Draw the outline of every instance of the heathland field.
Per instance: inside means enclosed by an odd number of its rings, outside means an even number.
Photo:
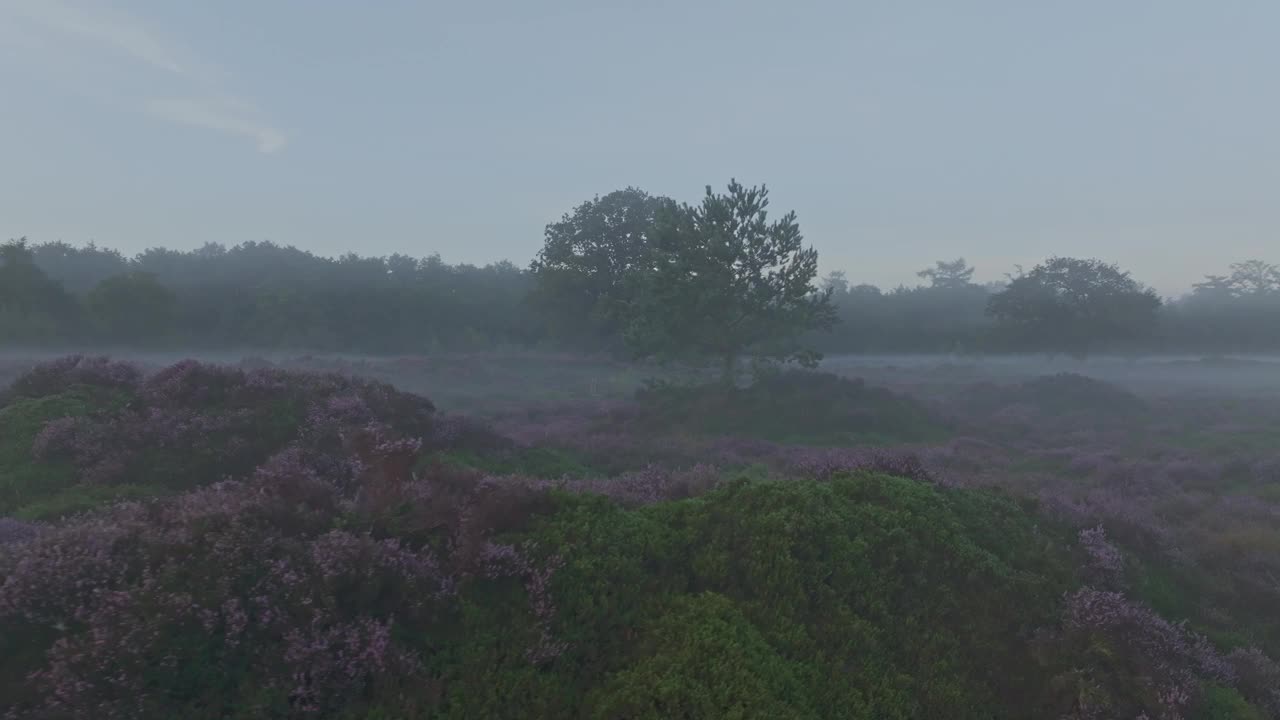
[[[1,716],[43,718],[1164,718],[1280,718],[1280,369],[1272,360],[1186,358],[1089,361],[829,358],[818,370],[765,373],[730,388],[708,378],[588,357],[531,353],[361,357],[7,357],[0,374],[0,668]]]

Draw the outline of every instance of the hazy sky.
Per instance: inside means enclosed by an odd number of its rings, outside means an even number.
[[[852,279],[886,285],[916,281],[913,272],[937,259],[965,255],[986,280],[1054,253],[1093,256],[1120,263],[1168,294],[1241,258],[1280,259],[1280,3],[1275,0],[1073,0],[1069,2],[685,0],[476,0],[451,2],[279,0],[0,0],[0,236],[101,243],[127,251],[268,239],[326,254],[440,253],[451,262],[528,261],[541,244],[543,226],[584,199],[629,185],[694,202],[705,184],[768,183],[777,212],[794,208],[825,269],[845,268]]]

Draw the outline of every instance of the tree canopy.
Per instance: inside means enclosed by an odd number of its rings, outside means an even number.
[[[972,278],[975,272],[974,268],[968,265],[964,258],[959,258],[953,261],[936,261],[934,268],[927,268],[918,272],[917,276],[929,280],[933,288],[948,289],[957,289],[966,287],[972,284]]]
[[[820,291],[814,283],[817,272],[817,250],[805,246],[794,211],[770,222],[768,216],[768,190],[763,186],[748,188],[732,179],[725,194],[716,194],[709,185],[701,205],[669,205],[661,209],[654,227],[654,238],[644,271],[631,276],[626,339],[638,354],[695,359],[717,356],[723,364],[724,379],[731,383],[741,358],[748,355],[757,360],[813,362],[818,356],[800,342],[807,331],[832,327],[836,318],[829,291]]]
[[[1101,345],[1112,344],[1149,335],[1155,326],[1161,301],[1155,292],[1139,283],[1115,265],[1092,259],[1054,257],[1034,267],[1030,272],[1013,277],[1006,288],[989,299],[988,311],[1002,327],[1027,346],[1033,349],[1084,357]]]
[[[176,296],[172,290],[162,285],[153,273],[136,271],[110,277],[102,281],[87,295],[86,304],[101,336],[116,342],[145,342],[165,335],[173,325],[176,306]]]
[[[586,201],[545,229],[545,244],[529,267],[536,283],[532,298],[550,319],[553,331],[562,337],[618,337],[621,331],[622,313],[626,300],[623,286],[629,276],[644,269],[642,265],[649,254],[654,224],[659,210],[673,202],[667,198],[652,196],[634,186]]]
[[[0,339],[12,341],[49,340],[63,333],[74,331],[79,323],[79,309],[73,296],[36,264],[34,253],[24,238],[0,245]]]
[[[448,263],[437,254],[327,257],[272,242],[247,242],[232,246],[211,243],[188,250],[155,247],[130,257],[104,246],[10,241],[0,249],[0,342],[65,348],[90,342],[193,350],[230,347],[267,350],[399,353],[532,347],[706,358],[713,334],[685,347],[654,345],[654,335],[637,345],[635,314],[647,304],[640,279],[659,267],[654,258],[674,256],[656,246],[659,209],[684,210],[669,199],[630,188],[587,201],[548,227],[542,253],[526,269],[505,261],[483,266]],[[1280,271],[1274,263],[1255,258],[1232,263],[1225,272],[1209,275],[1184,297],[1166,301],[1153,312],[1159,322],[1141,320],[1155,294],[1138,292],[1137,333],[1084,331],[1080,318],[1060,326],[1046,313],[1033,323],[1025,313],[1036,279],[1023,279],[1010,295],[1004,283],[977,283],[973,266],[959,259],[939,261],[918,273],[924,282],[882,289],[835,269],[818,282],[840,322],[828,328],[823,322],[798,337],[780,337],[778,344],[827,353],[1069,352],[1077,355],[1122,348],[1155,352],[1263,353],[1280,351]],[[109,279],[146,273],[173,294],[172,321],[140,322],[127,331],[111,324],[94,304],[95,290]],[[773,353],[762,341],[736,358]]]

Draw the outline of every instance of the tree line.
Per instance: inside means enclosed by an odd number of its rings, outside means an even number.
[[[563,348],[655,358],[721,363],[727,376],[745,362],[814,361],[820,353],[959,353],[1036,352],[1082,356],[1102,352],[1266,352],[1280,350],[1280,268],[1260,260],[1241,261],[1199,283],[1186,296],[1166,301],[1121,268],[1092,258],[1051,257],[1027,271],[1018,268],[999,283],[977,284],[974,268],[962,259],[939,261],[919,272],[920,284],[889,289],[854,283],[840,270],[819,278],[817,252],[804,242],[795,213],[770,216],[768,190],[731,181],[724,193],[708,188],[700,204],[688,205],[631,187],[587,200],[545,228],[544,246],[526,268],[505,261],[483,266],[447,264],[439,255],[329,258],[267,242],[204,246],[188,252],[154,248],[130,258],[102,246],[16,240],[0,246],[0,341],[8,345],[219,348],[402,353],[518,347]]]

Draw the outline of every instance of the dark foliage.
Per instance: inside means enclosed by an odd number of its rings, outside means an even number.
[[[1151,335],[1156,325],[1161,300],[1154,290],[1145,287],[1114,265],[1097,260],[1055,257],[1035,266],[1031,271],[1012,278],[1007,287],[991,297],[988,303],[988,313],[997,320],[999,331],[1016,347],[1082,357],[1100,349],[1115,350],[1136,343]]]
[[[92,245],[8,243],[0,276],[0,340],[50,346],[75,345],[89,340],[124,347],[227,347],[393,353],[556,344],[582,349],[622,350],[621,324],[630,298],[622,279],[651,241],[650,223],[667,200],[632,188],[589,201],[547,229],[547,244],[528,272],[506,262],[480,267],[446,264],[438,257],[362,257],[350,254],[334,259],[268,243],[246,243],[230,248],[212,244],[187,252],[156,248],[132,258]],[[1078,353],[1080,336],[1091,338],[1089,350],[1255,352],[1280,350],[1280,291],[1274,266],[1257,260],[1233,264],[1229,276],[1210,276],[1183,299],[1167,301],[1158,309],[1158,322],[1140,342],[1062,327],[1061,332],[1020,334],[999,331],[986,310],[992,298],[1007,289],[1004,284],[973,284],[973,268],[959,260],[939,263],[921,273],[930,285],[887,289],[852,283],[839,271],[823,280],[839,320],[831,330],[804,337],[804,346],[826,353],[969,353],[1054,350]],[[174,296],[171,312],[157,312],[157,322],[133,323],[129,311],[143,295],[160,298],[164,293],[138,279],[149,276]]]
[[[648,432],[694,433],[758,438],[784,442],[803,442],[809,444],[842,444],[873,441],[911,442],[937,437],[943,427],[921,404],[909,397],[853,379],[817,372],[795,370],[765,373],[748,387],[657,385],[639,392],[636,421]]]

